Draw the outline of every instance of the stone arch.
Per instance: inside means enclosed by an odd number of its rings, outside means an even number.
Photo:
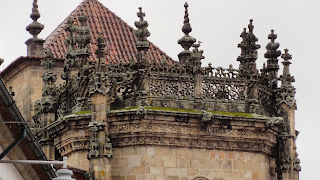
[[[197,175],[193,177],[189,180],[210,180],[208,177],[200,175]]]

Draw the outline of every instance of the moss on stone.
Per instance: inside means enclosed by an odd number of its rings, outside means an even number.
[[[125,111],[134,110],[138,108],[138,106],[133,106],[129,107],[124,107],[113,109],[116,111]]]
[[[247,113],[238,112],[234,112],[218,111],[209,111],[207,112],[211,112],[211,113],[220,115],[233,116],[248,117],[249,117],[253,118],[254,116],[254,115]]]
[[[89,114],[93,112],[90,110],[86,110],[88,111],[81,111],[73,113],[73,114],[80,115]]]
[[[145,106],[147,107],[143,107],[147,110],[155,110],[162,111],[179,112],[191,113],[198,114],[202,114],[202,111],[198,110],[190,109],[170,108],[168,107],[150,106]],[[256,117],[254,115],[249,113],[235,112],[217,111],[207,111],[217,115],[241,117],[247,117],[252,118]],[[116,109],[116,111],[125,111],[134,110],[138,109],[138,106],[134,106],[130,107],[127,107]]]
[[[159,107],[155,106],[157,107],[151,106],[146,107],[144,108],[148,110],[152,110],[167,111],[179,112],[194,113],[200,113],[202,112],[198,110],[186,109],[173,108],[163,107]]]

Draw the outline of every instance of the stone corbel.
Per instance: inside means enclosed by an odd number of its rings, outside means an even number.
[[[270,117],[266,122],[267,127],[272,127],[282,125],[284,124],[284,119],[281,117]]]
[[[201,122],[208,122],[212,120],[213,114],[213,113],[205,111],[204,109],[202,112],[202,117]]]

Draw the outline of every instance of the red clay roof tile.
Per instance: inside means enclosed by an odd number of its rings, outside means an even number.
[[[136,46],[136,37],[133,28],[116,15],[103,5],[97,0],[84,0],[48,37],[47,37],[47,38],[44,44],[44,49],[50,48],[55,57],[55,58],[62,59],[64,58],[64,54],[67,49],[64,43],[64,41],[67,36],[67,32],[65,32],[64,28],[67,24],[67,20],[71,17],[75,18],[75,23],[79,25],[78,17],[82,12],[87,18],[87,24],[90,28],[91,43],[89,44],[89,48],[91,53],[90,60],[95,62],[96,56],[94,52],[96,48],[95,42],[101,32],[106,40],[106,47],[109,54],[106,57],[107,63],[129,62],[131,60],[137,61],[136,60],[137,51]],[[167,55],[156,46],[150,42],[149,56],[151,62],[155,62],[159,63],[164,60],[171,64],[173,63],[173,59]]]

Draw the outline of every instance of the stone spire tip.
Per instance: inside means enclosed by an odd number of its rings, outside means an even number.
[[[32,35],[34,39],[38,39],[38,37],[37,37],[40,32],[44,29],[44,25],[43,25],[40,23],[36,21],[40,18],[40,14],[38,8],[37,0],[34,0],[33,3],[32,11],[30,15],[30,16],[33,21],[33,22],[29,24],[26,28],[27,31]]]
[[[190,21],[189,17],[188,8],[189,6],[187,2],[184,4],[185,9],[184,22],[183,20],[184,26],[183,24],[182,31],[186,34],[184,35],[188,35],[192,30],[191,26],[189,22]]]
[[[252,33],[253,33],[254,26],[253,25],[253,19],[250,19],[250,23],[248,24],[249,32]]]

